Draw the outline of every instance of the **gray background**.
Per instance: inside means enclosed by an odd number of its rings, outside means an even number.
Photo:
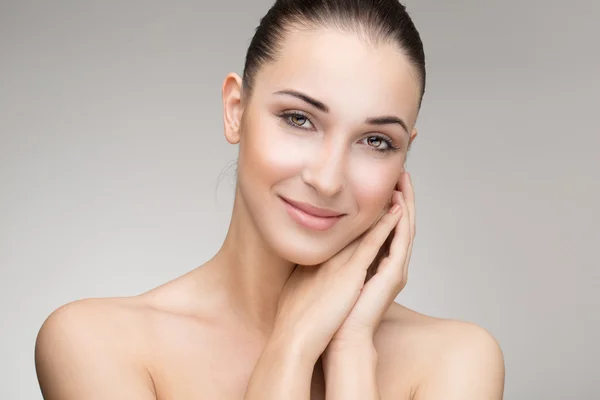
[[[80,298],[133,295],[159,285],[207,261],[219,248],[229,221],[233,191],[233,162],[238,150],[223,139],[220,86],[228,71],[242,72],[244,53],[258,21],[271,4],[271,0],[187,1],[18,1],[0,2],[0,380],[0,399],[40,399],[33,361],[35,335],[46,316],[58,306]],[[456,1],[410,0],[405,2],[424,40],[428,64],[428,90],[417,126],[421,132],[408,159],[417,195],[419,235],[414,246],[408,285],[397,301],[426,314],[475,322],[489,330],[502,344],[507,366],[505,399],[600,399],[600,350],[598,240],[600,192],[598,108],[600,104],[600,1]]]

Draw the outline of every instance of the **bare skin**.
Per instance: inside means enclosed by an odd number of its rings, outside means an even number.
[[[115,392],[104,392],[102,398],[171,399],[243,399],[249,377],[267,339],[262,333],[250,330],[237,317],[213,283],[215,264],[209,264],[145,294],[131,298],[89,299],[69,304],[58,310],[44,328],[65,335],[60,343],[56,338],[41,337],[51,341],[53,348],[37,360],[41,383],[46,399],[77,398],[64,396],[53,380],[58,376],[70,377],[69,393],[83,394],[95,385],[92,381],[98,379],[98,385],[114,387]],[[429,317],[394,303],[385,316],[375,338],[378,357],[377,379],[382,399],[410,400],[419,398],[414,395],[434,384],[436,377],[452,366],[440,362],[447,355],[451,360],[461,346],[466,347],[473,340],[480,340],[482,349],[494,350],[495,344],[482,328],[466,322]],[[319,362],[312,378],[311,399],[325,399],[323,371]],[[43,367],[45,363],[51,364],[53,370],[62,369],[57,373]]]
[[[240,145],[239,172],[231,224],[223,246],[210,261],[187,274],[137,297],[81,300],[59,308],[44,322],[36,346],[36,368],[45,399],[158,399],[325,398],[325,381],[328,398],[358,399],[469,400],[501,400],[504,375],[502,354],[495,339],[485,330],[471,323],[430,317],[391,302],[405,283],[415,229],[415,202],[412,184],[403,172],[408,146],[416,137],[419,90],[409,63],[393,44],[372,45],[349,33],[320,29],[300,32],[287,38],[277,61],[261,67],[251,99],[243,100],[241,79],[235,74],[228,75],[223,85],[225,140]],[[325,271],[358,241],[361,234],[381,230],[386,220],[388,230],[369,246],[378,249],[391,229],[396,233],[387,261],[372,279],[381,286],[357,286],[357,298],[348,299],[355,294],[344,285],[319,286],[321,279],[306,278],[295,292],[287,284],[302,271]],[[344,212],[336,226],[322,232],[301,227],[286,213],[280,195]],[[354,285],[348,267],[364,273],[373,258],[360,264],[339,263],[338,274],[323,275],[325,279]],[[281,91],[303,92],[326,104],[326,109]],[[396,115],[404,122],[367,123],[370,117]],[[402,212],[395,217],[385,213],[391,204],[402,204]],[[303,115],[283,116],[282,111],[299,110]],[[389,147],[388,138],[398,147],[393,151],[378,151]],[[378,303],[376,293],[385,293],[386,301]],[[393,271],[400,279],[381,279]],[[339,318],[334,327],[324,328],[330,320]]]

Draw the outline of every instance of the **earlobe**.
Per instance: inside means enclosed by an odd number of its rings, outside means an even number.
[[[222,90],[224,129],[225,136],[227,141],[232,144],[237,144],[240,140],[241,117],[243,112],[241,100],[242,80],[236,73],[229,73],[226,77],[223,83]]]

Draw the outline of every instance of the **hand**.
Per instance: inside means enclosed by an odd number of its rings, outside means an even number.
[[[408,173],[404,173],[399,180],[396,193],[394,193],[393,202],[402,205],[401,218],[389,240],[389,254],[384,255],[378,266],[375,274],[368,281],[363,288],[357,301],[340,327],[334,335],[326,351],[331,352],[358,345],[370,344],[383,316],[399,293],[405,286],[407,282],[408,267],[415,235],[415,199],[413,187]]]
[[[316,362],[346,318],[361,295],[369,266],[390,234],[398,224],[402,214],[400,209],[395,213],[385,213],[371,229],[351,243],[327,261],[318,266],[297,266],[287,282],[280,297],[274,328],[271,340],[279,341],[296,353],[308,358],[312,362]],[[374,319],[362,311],[355,314],[356,320]],[[382,273],[386,275],[393,273],[393,271],[388,272],[389,260],[384,263]],[[397,191],[391,200],[396,201],[401,200]],[[400,249],[396,249],[393,255],[395,261]],[[360,308],[366,308],[367,303]],[[406,228],[402,228],[403,235]],[[396,243],[395,248],[401,246]]]

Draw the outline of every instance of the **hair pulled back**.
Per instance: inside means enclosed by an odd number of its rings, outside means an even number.
[[[394,41],[412,65],[421,89],[419,104],[420,108],[425,90],[426,75],[424,50],[420,36],[404,6],[396,0],[277,0],[260,22],[251,41],[246,56],[243,77],[243,89],[246,97],[250,97],[257,72],[266,62],[274,62],[285,38],[285,34],[296,28],[312,29],[333,27],[344,31],[356,33],[375,44]]]

